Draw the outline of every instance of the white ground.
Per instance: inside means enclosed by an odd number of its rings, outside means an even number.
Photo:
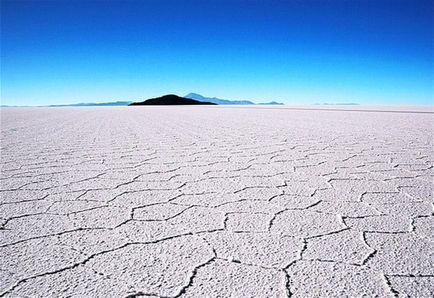
[[[125,297],[146,296],[175,297],[392,297],[434,297],[433,140],[433,114],[427,109],[380,107],[388,112],[300,110],[278,107],[107,107],[103,108],[6,108],[1,110],[0,297]],[[425,113],[402,113],[402,111],[425,111]],[[362,109],[356,106],[341,109]]]

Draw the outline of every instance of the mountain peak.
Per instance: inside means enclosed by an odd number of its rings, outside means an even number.
[[[190,93],[184,96],[186,98],[196,99],[196,100],[200,98],[201,99],[205,99],[207,98],[199,94],[195,93]]]

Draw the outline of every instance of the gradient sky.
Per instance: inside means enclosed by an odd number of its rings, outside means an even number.
[[[106,1],[5,1],[1,0],[1,97],[3,105],[35,105],[144,99],[170,93],[182,95],[192,92],[223,98],[262,101],[276,100],[287,103],[354,102],[365,104],[433,104],[434,64],[434,1],[413,0],[305,1]]]

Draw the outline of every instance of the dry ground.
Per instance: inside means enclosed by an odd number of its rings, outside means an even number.
[[[212,107],[107,107],[103,108],[2,108],[1,113],[0,297],[129,297],[142,296],[177,297],[409,297],[434,297],[433,135],[433,114],[423,113],[348,111],[301,110],[280,108]]]

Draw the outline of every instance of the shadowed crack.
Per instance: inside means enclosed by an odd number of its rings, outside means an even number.
[[[392,284],[391,284],[387,275],[383,275],[383,278],[385,282],[386,286],[389,290],[391,294],[395,297],[399,297],[399,293],[400,294],[397,290],[393,288]]]
[[[285,278],[285,289],[286,297],[289,298],[293,296],[293,293],[291,291],[291,282],[289,274],[284,270],[283,271]]]
[[[21,215],[12,217],[10,217],[4,220],[4,221],[0,227],[0,230],[3,230],[7,229],[4,227],[12,220],[28,217],[40,215],[47,214],[44,212],[37,212],[39,213],[25,214]]]
[[[376,255],[378,251],[370,246],[367,241],[366,238],[366,232],[362,232],[362,239],[365,245],[371,249],[371,252],[362,260],[361,265],[366,265],[370,259],[371,260]]]
[[[0,202],[0,206],[5,205],[17,204],[22,203],[36,201],[40,201],[45,200],[48,196],[49,198],[50,194],[46,194],[46,195],[40,198],[34,199],[28,199],[16,201],[8,202]]]

